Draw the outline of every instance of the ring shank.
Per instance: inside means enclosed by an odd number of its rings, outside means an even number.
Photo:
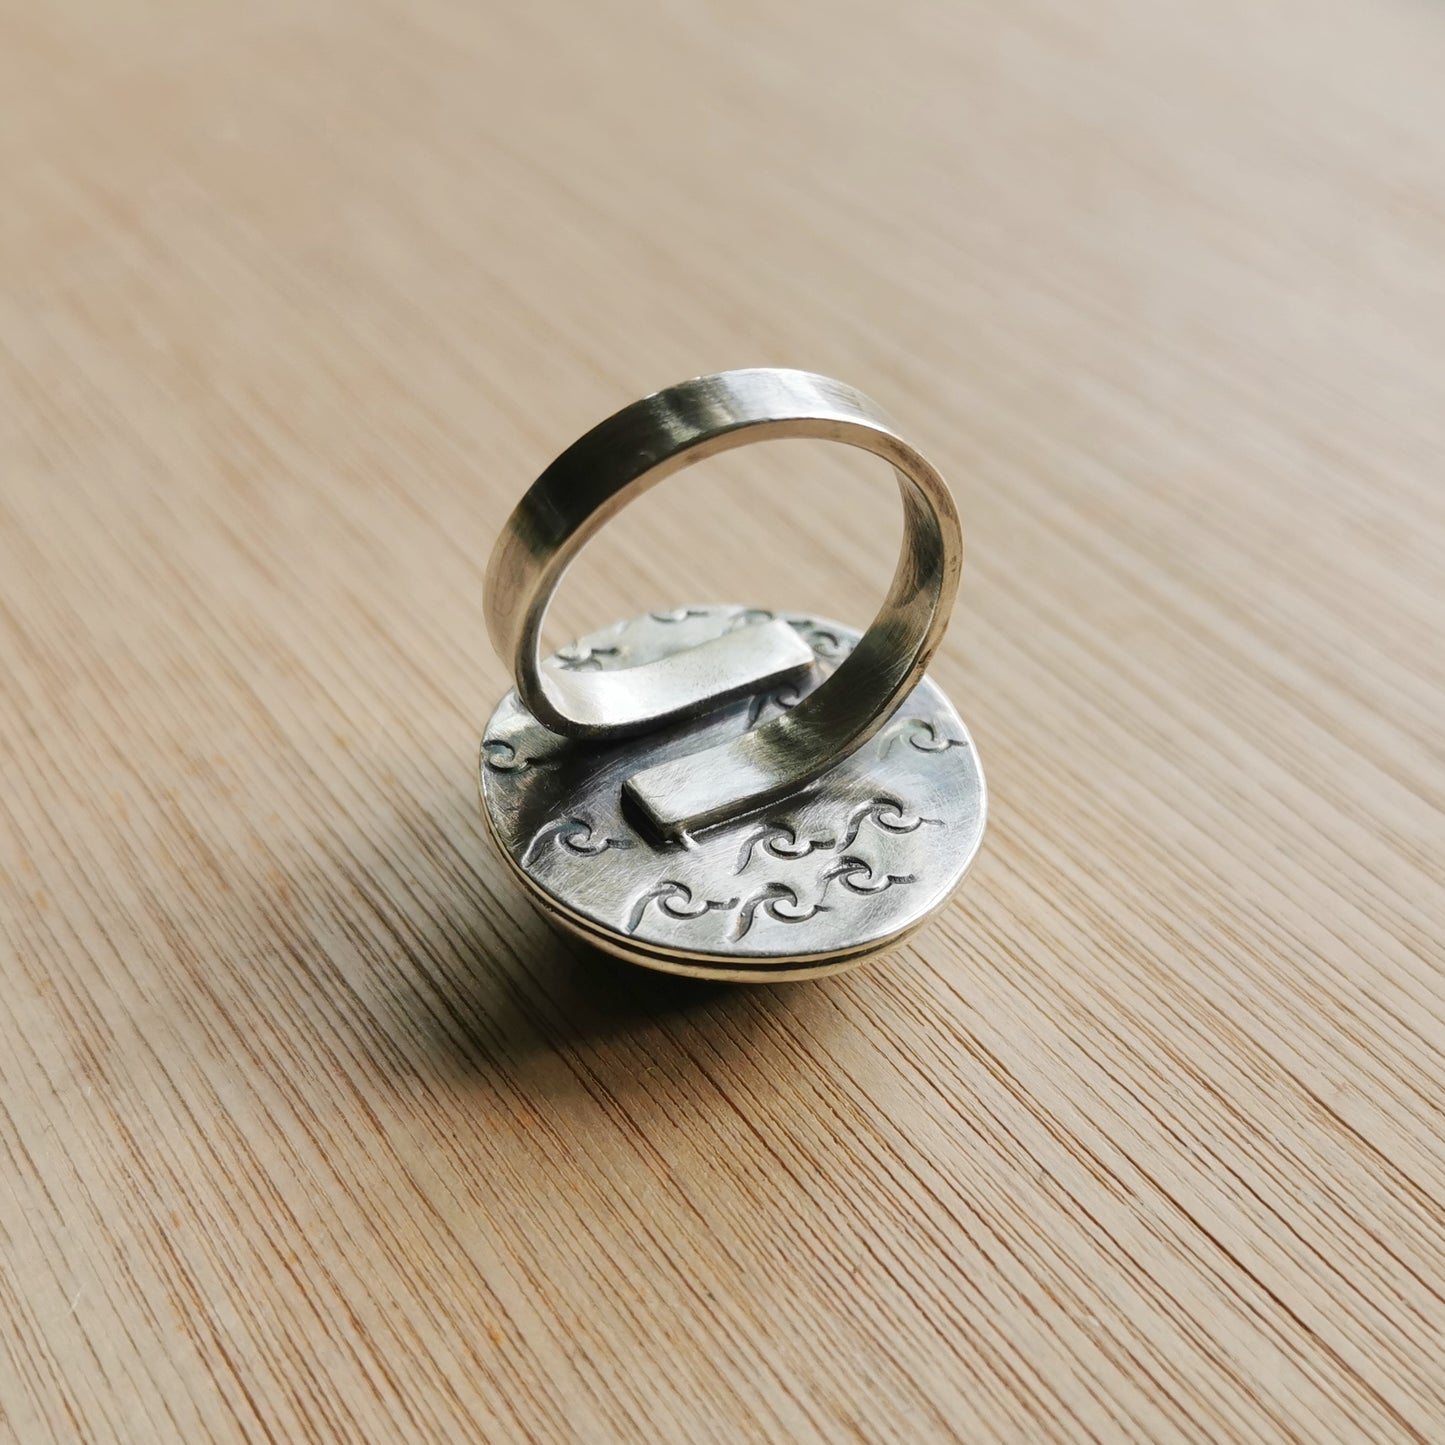
[[[511,658],[520,700],[544,726],[568,736],[603,737],[648,730],[679,710],[585,706],[576,674],[543,670],[538,663],[544,613],[564,570],[587,540],[628,502],[675,471],[730,448],[768,439],[805,437],[844,442],[881,456],[895,467],[904,509],[903,543],[890,590],[872,626],[834,675],[787,714],[703,754],[641,771],[624,784],[626,796],[660,834],[669,838],[756,809],[802,788],[877,731],[923,674],[946,628],[961,570],[962,538],[956,510],[943,478],[895,432],[882,410],[855,388],[813,373],[767,368],[722,373],[682,383],[626,407],[583,436],[545,470],[515,508],[494,548],[486,578],[485,606],[489,632],[499,655]],[[631,669],[587,676],[593,688],[603,675],[625,687]]]

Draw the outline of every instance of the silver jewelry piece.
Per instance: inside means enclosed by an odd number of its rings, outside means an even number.
[[[985,823],[986,789],[971,738],[950,702],[924,673],[946,627],[961,572],[962,534],[948,486],[864,394],[824,376],[783,369],[748,369],[685,381],[622,409],[565,450],[524,495],[496,542],[484,584],[488,632],[517,682],[488,723],[481,750],[482,808],[501,854],[549,916],[597,946],[636,963],[667,971],[736,981],[798,979],[841,970],[902,941],[948,899],[976,855]],[[538,646],[545,611],[562,573],[586,540],[627,502],[674,471],[731,447],[782,436],[824,438],[862,447],[893,463],[905,511],[903,546],[889,594],[866,634],[822,619],[736,606],[671,607],[607,627],[541,659]]]

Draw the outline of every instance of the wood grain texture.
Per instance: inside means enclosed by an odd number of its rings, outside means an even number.
[[[8,0],[0,10],[0,1218],[0,1438],[52,1441],[1439,1441],[1445,1438],[1445,582],[1445,11],[1422,0],[1115,0],[551,3]],[[702,988],[618,968],[548,933],[487,850],[474,798],[474,747],[507,675],[484,641],[481,574],[499,519],[550,455],[618,404],[687,375],[747,363],[833,372],[879,396],[955,484],[970,548],[959,614],[934,674],[961,705],[990,776],[993,826],[967,889],[913,946],[844,979],[768,990]],[[892,564],[897,502],[877,475],[814,446],[730,456],[643,499],[584,557],[560,607],[563,634],[661,605],[729,599],[865,621]]]

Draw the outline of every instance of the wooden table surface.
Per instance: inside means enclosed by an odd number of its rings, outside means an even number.
[[[18,1441],[1445,1441],[1445,584],[1445,10],[1424,0],[1118,0],[548,3],[5,0],[0,24],[0,1280],[0,1438]],[[991,832],[966,888],[915,943],[844,978],[768,989],[709,987],[628,970],[551,934],[491,855],[475,803],[475,745],[508,673],[486,644],[480,601],[488,547],[516,496],[553,454],[614,407],[685,375],[756,363],[835,373],[879,397],[955,485],[969,544],[959,610],[934,671],[973,727],[992,790]],[[559,606],[559,638],[647,609],[713,599],[867,620],[893,562],[898,502],[884,476],[819,444],[775,444],[709,463],[643,499],[584,556]]]

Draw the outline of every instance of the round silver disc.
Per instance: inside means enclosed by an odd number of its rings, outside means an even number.
[[[801,615],[729,606],[698,606],[648,614],[589,635],[546,658],[542,667],[559,670],[624,670],[777,617],[791,625],[813,650],[815,666],[797,682],[726,704],[706,716],[612,743],[567,739],[542,728],[511,691],[497,707],[484,734],[480,767],[483,808],[499,850],[552,917],[595,945],[636,963],[676,973],[733,980],[794,979],[840,970],[901,941],[941,906],[964,876],[982,840],[986,806],[984,780],[969,733],[946,696],[926,676],[877,735],[786,802],[671,843],[651,839],[623,809],[622,783],[640,769],[700,752],[778,715],[822,683],[860,639],[857,630]]]

